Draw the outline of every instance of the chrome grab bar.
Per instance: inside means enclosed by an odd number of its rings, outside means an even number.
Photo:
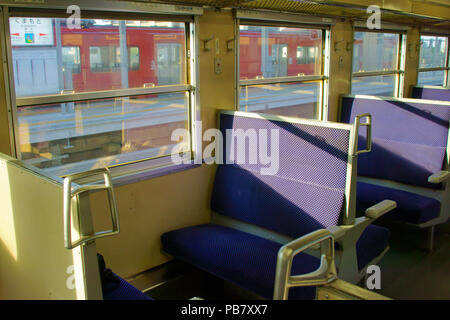
[[[64,178],[64,187],[63,191],[64,201],[63,205],[64,219],[64,244],[67,249],[72,249],[80,245],[85,244],[96,239],[108,236],[119,234],[119,223],[118,214],[114,192],[110,172],[106,167],[85,172],[69,175]],[[107,190],[111,217],[112,221],[112,230],[109,230],[92,233],[94,234],[85,235],[80,232],[80,239],[72,243],[71,220],[72,204],[72,200],[75,196],[78,204],[79,202],[79,194],[92,190]],[[104,183],[105,184],[80,186],[80,187],[72,191],[72,183],[77,180],[98,175],[103,175]],[[77,219],[80,220],[79,212],[77,212]]]
[[[372,118],[371,114],[367,113],[363,114],[361,114],[356,116],[354,126],[355,134],[354,155],[359,155],[359,154],[371,152],[372,148]],[[358,150],[358,142],[359,130],[361,126],[366,126],[367,134],[366,145],[366,149],[360,150]],[[363,123],[361,123],[361,119],[363,118],[365,117],[367,118],[367,122]]]
[[[279,249],[278,253],[273,298],[275,300],[284,300],[288,299],[288,292],[291,287],[307,286],[318,286],[327,284],[337,279],[337,273],[334,260],[334,236],[326,229],[321,229],[310,233],[285,245]],[[291,275],[291,269],[293,260],[296,255],[309,248],[312,248],[320,244],[321,255],[320,264],[317,270],[304,275]]]

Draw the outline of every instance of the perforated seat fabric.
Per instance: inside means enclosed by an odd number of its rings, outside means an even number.
[[[150,297],[133,286],[122,278],[114,274],[121,282],[117,283],[112,281],[108,281],[102,285],[103,300],[152,300]]]
[[[442,163],[435,161],[428,161],[428,159],[445,159],[446,147],[429,146],[395,141],[378,138],[372,138],[372,152],[359,155],[358,168],[358,175],[375,178],[391,180],[413,185],[434,189],[441,189],[443,184],[433,184],[428,182],[428,177],[442,169]],[[360,139],[361,147],[365,145],[365,139]]]
[[[412,193],[382,186],[373,185],[368,183],[358,182],[357,187],[357,210],[364,210],[381,201],[387,199],[392,200],[397,202],[397,208],[386,214],[385,217],[388,217],[394,220],[416,224],[424,223],[438,217],[439,215],[441,205],[440,202],[432,198],[427,197]]]
[[[349,130],[311,125],[291,123],[281,121],[220,114],[220,128],[225,138],[224,164],[219,166],[216,175],[211,204],[213,210],[221,214],[269,229],[295,238],[324,227],[338,224],[342,211],[346,185],[349,142]],[[236,155],[239,151],[239,141],[228,134],[230,130],[246,132],[249,137],[253,131],[255,137],[266,131],[267,151],[271,152],[273,143],[280,144],[276,151],[278,158],[278,171],[271,175],[263,175],[261,170],[268,167],[258,158],[253,164],[249,159],[249,153],[259,155],[262,148],[248,142],[253,139],[247,139],[245,150],[247,162],[243,163],[231,158],[231,154]],[[272,141],[272,132],[278,132],[279,142]]]
[[[413,87],[413,91],[412,96],[414,98],[420,99],[437,100],[446,101],[450,101],[450,89],[443,89],[429,88]]]
[[[420,103],[392,100],[373,99],[358,97],[342,97],[342,111],[341,122],[353,123],[356,115],[370,112],[372,116],[372,129],[373,145],[372,152],[360,155],[358,159],[358,175],[376,178],[382,178],[412,185],[436,189],[440,189],[441,185],[428,183],[428,177],[443,168],[445,158],[449,128],[450,112],[450,106],[434,104],[432,102]],[[365,146],[366,128],[361,128],[359,135],[360,148]]]
[[[379,226],[373,225],[369,225],[364,231],[361,236],[358,240],[356,244],[358,267],[358,269],[361,270],[371,262],[375,258],[379,256],[386,248],[388,244],[390,233],[389,229]]]
[[[323,187],[319,185],[313,185],[274,176],[256,176],[250,172],[233,165],[220,165],[217,169],[211,204],[212,209],[218,213],[253,224],[296,238],[316,230],[338,224],[340,214],[344,199],[344,190]]]
[[[218,225],[209,224],[190,227],[169,232],[162,236],[163,250],[179,259],[210,273],[260,295],[265,298],[272,299],[273,295],[276,265],[278,251],[282,245],[278,243],[241,231]],[[292,268],[292,275],[310,273],[319,267],[320,262],[317,258],[301,253],[295,257]],[[304,287],[290,290],[289,299],[315,299],[315,287]]]

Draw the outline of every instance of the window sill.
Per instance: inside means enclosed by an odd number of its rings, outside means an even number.
[[[137,170],[125,172],[120,172],[121,170],[114,170],[120,168],[110,168],[113,183],[114,187],[117,187],[155,178],[170,174],[176,173],[187,170],[200,167],[202,164],[197,164],[193,162],[186,164],[179,164],[167,163],[156,167]]]

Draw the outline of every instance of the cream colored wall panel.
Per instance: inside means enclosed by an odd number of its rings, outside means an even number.
[[[9,119],[8,104],[7,102],[9,98],[6,94],[5,83],[5,73],[4,64],[0,62],[0,152],[8,155],[12,155],[11,140],[10,124]],[[0,57],[3,57],[4,50],[2,45],[0,45]],[[0,25],[4,20],[0,18]],[[1,27],[0,30],[4,30]]]
[[[338,117],[340,98],[340,94],[350,94],[351,90],[352,53],[353,31],[352,24],[349,22],[341,22],[333,26],[331,30],[330,70],[329,108],[328,121],[337,121]]]
[[[97,249],[104,257],[108,267],[123,277],[129,277],[169,261],[168,257],[161,253],[161,243],[160,238],[163,233],[180,228],[210,222],[210,192],[212,188],[213,166],[205,166],[132,184],[119,187],[115,189],[120,225],[120,234],[116,236],[97,240]],[[96,231],[103,228],[109,224],[108,209],[104,207],[105,195],[99,192],[91,195],[91,206]]]
[[[8,157],[0,154],[0,201],[1,205],[0,224],[0,299],[83,299],[84,293],[82,278],[77,277],[77,289],[71,289],[73,270],[72,266],[80,267],[80,249],[68,250],[64,247],[63,226],[63,209],[62,186],[44,178],[10,161]]]
[[[417,84],[418,76],[418,66],[420,55],[420,33],[417,27],[408,31],[407,35],[406,56],[405,64],[404,87],[404,97],[412,97],[412,87]]]

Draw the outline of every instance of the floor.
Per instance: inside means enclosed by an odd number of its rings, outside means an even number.
[[[433,252],[429,252],[425,249],[427,241],[427,231],[409,226],[398,224],[384,225],[391,230],[390,245],[391,248],[379,264],[381,271],[381,288],[378,292],[390,298],[406,300],[415,299],[450,299],[450,222],[444,225],[437,226],[435,232],[435,243]]]

